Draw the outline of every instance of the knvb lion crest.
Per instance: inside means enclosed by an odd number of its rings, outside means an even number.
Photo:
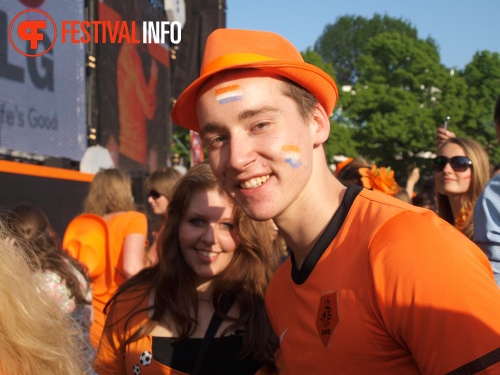
[[[335,330],[339,322],[338,308],[337,301],[337,291],[330,291],[322,294],[319,304],[316,322],[316,326],[320,337],[322,341],[326,348],[327,348]]]

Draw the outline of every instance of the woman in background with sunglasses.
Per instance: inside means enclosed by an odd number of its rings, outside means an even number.
[[[437,155],[433,162],[437,195],[437,206],[439,216],[454,226],[471,239],[473,235],[473,209],[476,201],[490,177],[490,171],[488,155],[480,144],[470,139],[464,138],[450,138],[441,144],[437,151]]]
[[[157,244],[157,235],[162,224],[165,220],[169,202],[171,201],[175,186],[182,175],[178,170],[172,167],[164,167],[166,168],[157,169],[146,178],[144,182],[144,188],[148,195],[148,201],[154,214],[160,217],[162,219],[153,232],[153,242],[146,254],[146,266],[151,266],[156,264],[158,260],[158,256],[156,248]]]

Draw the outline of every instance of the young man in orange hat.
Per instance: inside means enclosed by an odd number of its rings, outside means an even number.
[[[409,205],[388,196],[352,185],[347,189],[330,173],[323,148],[330,131],[329,119],[337,99],[337,89],[333,80],[323,71],[304,62],[300,54],[287,40],[276,34],[258,31],[221,29],[213,32],[207,41],[201,74],[179,97],[172,111],[173,122],[201,133],[212,169],[226,190],[252,218],[259,220],[273,219],[287,243],[292,255],[275,274],[269,286],[266,301],[271,322],[280,339],[285,368],[288,374],[445,374],[500,373],[500,290],[496,285],[487,259],[478,247],[430,211]]]

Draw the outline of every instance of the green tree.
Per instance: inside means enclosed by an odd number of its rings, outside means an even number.
[[[322,57],[315,51],[308,47],[306,51],[301,53],[302,56],[305,62],[314,65],[327,73],[336,81],[336,77],[335,70],[332,64],[324,61]]]
[[[327,141],[324,146],[326,155],[330,163],[333,163],[333,157],[336,155],[340,155],[357,156],[356,145],[352,137],[353,131],[347,122],[342,122],[341,111],[336,111],[335,115],[330,120],[331,127],[329,139]],[[335,71],[331,63],[325,62],[319,54],[308,47],[306,51],[301,53],[304,60],[305,61],[323,70],[327,73],[336,81],[336,76]]]
[[[500,95],[500,57],[499,53],[492,53],[488,51],[482,51],[475,54],[472,61],[464,69],[463,76],[467,85],[467,101],[463,121],[456,125],[458,129],[450,128],[459,135],[467,136],[476,140],[483,145],[488,152],[492,163],[496,164],[500,163],[500,147],[498,144],[493,119],[494,104]]]
[[[358,61],[358,80],[350,92],[350,98],[344,100],[343,114],[351,120],[359,130],[356,134],[356,140],[359,145],[358,149],[361,155],[379,165],[390,166],[396,170],[396,174],[400,179],[405,176],[410,168],[416,165],[427,169],[429,162],[416,157],[421,153],[435,150],[435,127],[442,122],[447,115],[459,118],[463,116],[463,110],[453,110],[465,106],[465,81],[457,76],[450,75],[450,71],[441,65],[438,50],[434,43],[417,39],[400,33],[390,32],[379,34],[370,40]]]
[[[337,18],[336,23],[326,25],[322,34],[315,43],[314,50],[322,57],[324,61],[332,64],[337,75],[339,85],[352,85],[358,80],[358,61],[367,46],[370,39],[383,32],[393,32],[407,36],[413,39],[417,39],[417,30],[412,26],[410,22],[402,19],[397,19],[384,15],[375,14],[373,18],[369,19],[359,16],[348,15]],[[428,42],[435,45],[435,42],[429,38]]]
[[[174,126],[174,130],[173,135],[174,139],[172,141],[172,155],[178,154],[179,156],[184,162],[189,167],[190,159],[190,134],[189,130],[179,126]]]
[[[334,163],[333,157],[337,155],[342,155],[350,157],[358,157],[357,144],[354,139],[355,130],[346,123],[340,123],[330,118],[330,135],[328,139],[324,144],[325,152],[330,163]]]

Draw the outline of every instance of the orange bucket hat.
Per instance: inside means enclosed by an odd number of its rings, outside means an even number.
[[[312,94],[323,107],[328,115],[332,113],[338,97],[338,92],[335,82],[327,73],[311,64],[305,63],[299,51],[287,40],[281,36],[272,32],[232,29],[217,29],[208,36],[205,48],[200,77],[190,84],[178,98],[171,112],[173,122],[188,129],[199,132],[199,126],[195,106],[199,88],[211,77],[219,72],[231,69],[242,68],[252,68],[261,70],[284,77],[300,85]]]

